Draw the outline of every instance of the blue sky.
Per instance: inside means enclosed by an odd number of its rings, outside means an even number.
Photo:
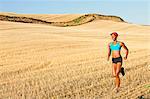
[[[0,0],[0,12],[13,12],[17,13],[38,14],[66,14],[87,13],[93,13],[109,15],[114,15],[119,16],[122,18],[126,21],[132,23],[147,25],[150,25],[150,0]]]

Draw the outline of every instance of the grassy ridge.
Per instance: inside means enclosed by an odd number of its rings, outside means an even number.
[[[109,16],[105,15],[93,14],[86,14],[76,18],[77,19],[70,20],[72,21],[62,22],[50,22],[43,20],[29,17],[17,16],[13,15],[15,16],[6,15],[2,15],[1,13],[0,18],[0,20],[3,21],[19,22],[26,23],[31,23],[40,24],[44,24],[56,26],[63,26],[61,27],[70,26],[75,26],[83,24],[94,21],[95,20],[109,20],[119,22],[123,22],[125,21],[121,18],[117,16]]]

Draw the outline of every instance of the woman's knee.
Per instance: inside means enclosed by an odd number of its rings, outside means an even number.
[[[113,77],[116,77],[116,74],[113,74]]]
[[[119,72],[117,72],[112,75],[115,77],[119,77]]]
[[[117,76],[116,75],[115,71],[113,71],[112,74],[113,77]]]
[[[113,73],[113,77],[115,77],[119,75],[117,73]]]

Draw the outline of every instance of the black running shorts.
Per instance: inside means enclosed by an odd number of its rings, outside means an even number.
[[[112,57],[112,62],[115,63],[121,62],[122,64],[122,57],[120,56],[121,57],[113,58]]]

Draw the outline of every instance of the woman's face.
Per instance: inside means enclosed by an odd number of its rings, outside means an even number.
[[[116,37],[113,33],[111,36],[112,36],[112,40],[115,41],[117,39],[117,35]]]

